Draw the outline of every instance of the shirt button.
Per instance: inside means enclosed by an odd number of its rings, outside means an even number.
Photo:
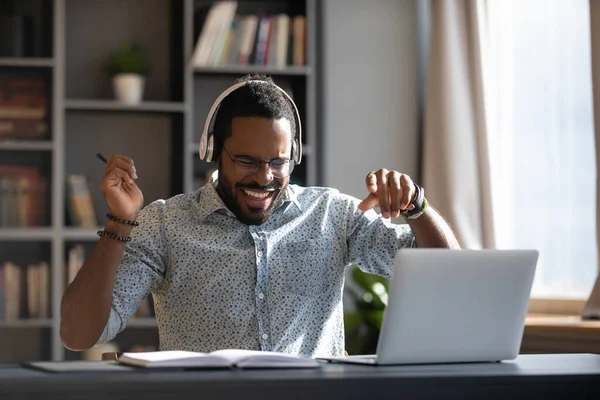
[[[263,253],[264,252],[260,251],[256,254],[260,257],[262,257]]]
[[[263,293],[259,293],[258,297],[261,299],[265,298],[264,297],[264,294]]]
[[[268,340],[268,335],[266,334],[264,334],[263,333],[262,338],[266,340],[267,338]]]

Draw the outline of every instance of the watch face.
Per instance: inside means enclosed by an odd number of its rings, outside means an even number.
[[[424,198],[423,197],[422,207],[421,205],[420,211],[417,212],[412,215],[408,215],[407,218],[410,219],[415,219],[419,217],[423,214],[424,214],[426,210],[428,207],[428,203],[426,199]]]

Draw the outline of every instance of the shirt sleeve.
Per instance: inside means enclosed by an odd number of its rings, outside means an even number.
[[[416,247],[414,236],[408,224],[395,224],[388,219],[384,219],[372,209],[362,212],[358,207],[360,200],[349,197],[347,205],[346,238],[348,253],[348,264],[354,264],[364,272],[379,275],[387,278],[391,277],[396,252],[402,248]]]
[[[126,245],[116,276],[109,318],[101,335],[96,342],[96,346],[106,343],[111,340],[120,332],[125,329],[127,323],[139,306],[142,300],[158,287],[163,280],[166,270],[166,251],[163,218],[163,202],[156,201],[141,210],[138,217],[139,226],[133,228],[131,235],[132,240]]]

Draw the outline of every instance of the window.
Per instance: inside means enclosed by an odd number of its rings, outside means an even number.
[[[588,297],[597,274],[596,225],[596,168],[591,81],[589,15],[589,0],[488,0],[485,35],[483,42],[486,97],[494,206],[494,218],[498,248],[537,248],[540,255],[532,296],[539,298],[569,298],[584,299]]]

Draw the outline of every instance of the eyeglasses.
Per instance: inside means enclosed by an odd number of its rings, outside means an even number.
[[[263,161],[253,157],[248,156],[232,157],[227,150],[223,146],[223,149],[234,164],[235,171],[242,176],[249,176],[255,174],[259,169],[261,164],[263,163],[267,164],[274,178],[285,178],[292,174],[295,164],[294,162],[286,158],[275,158],[269,161]]]

